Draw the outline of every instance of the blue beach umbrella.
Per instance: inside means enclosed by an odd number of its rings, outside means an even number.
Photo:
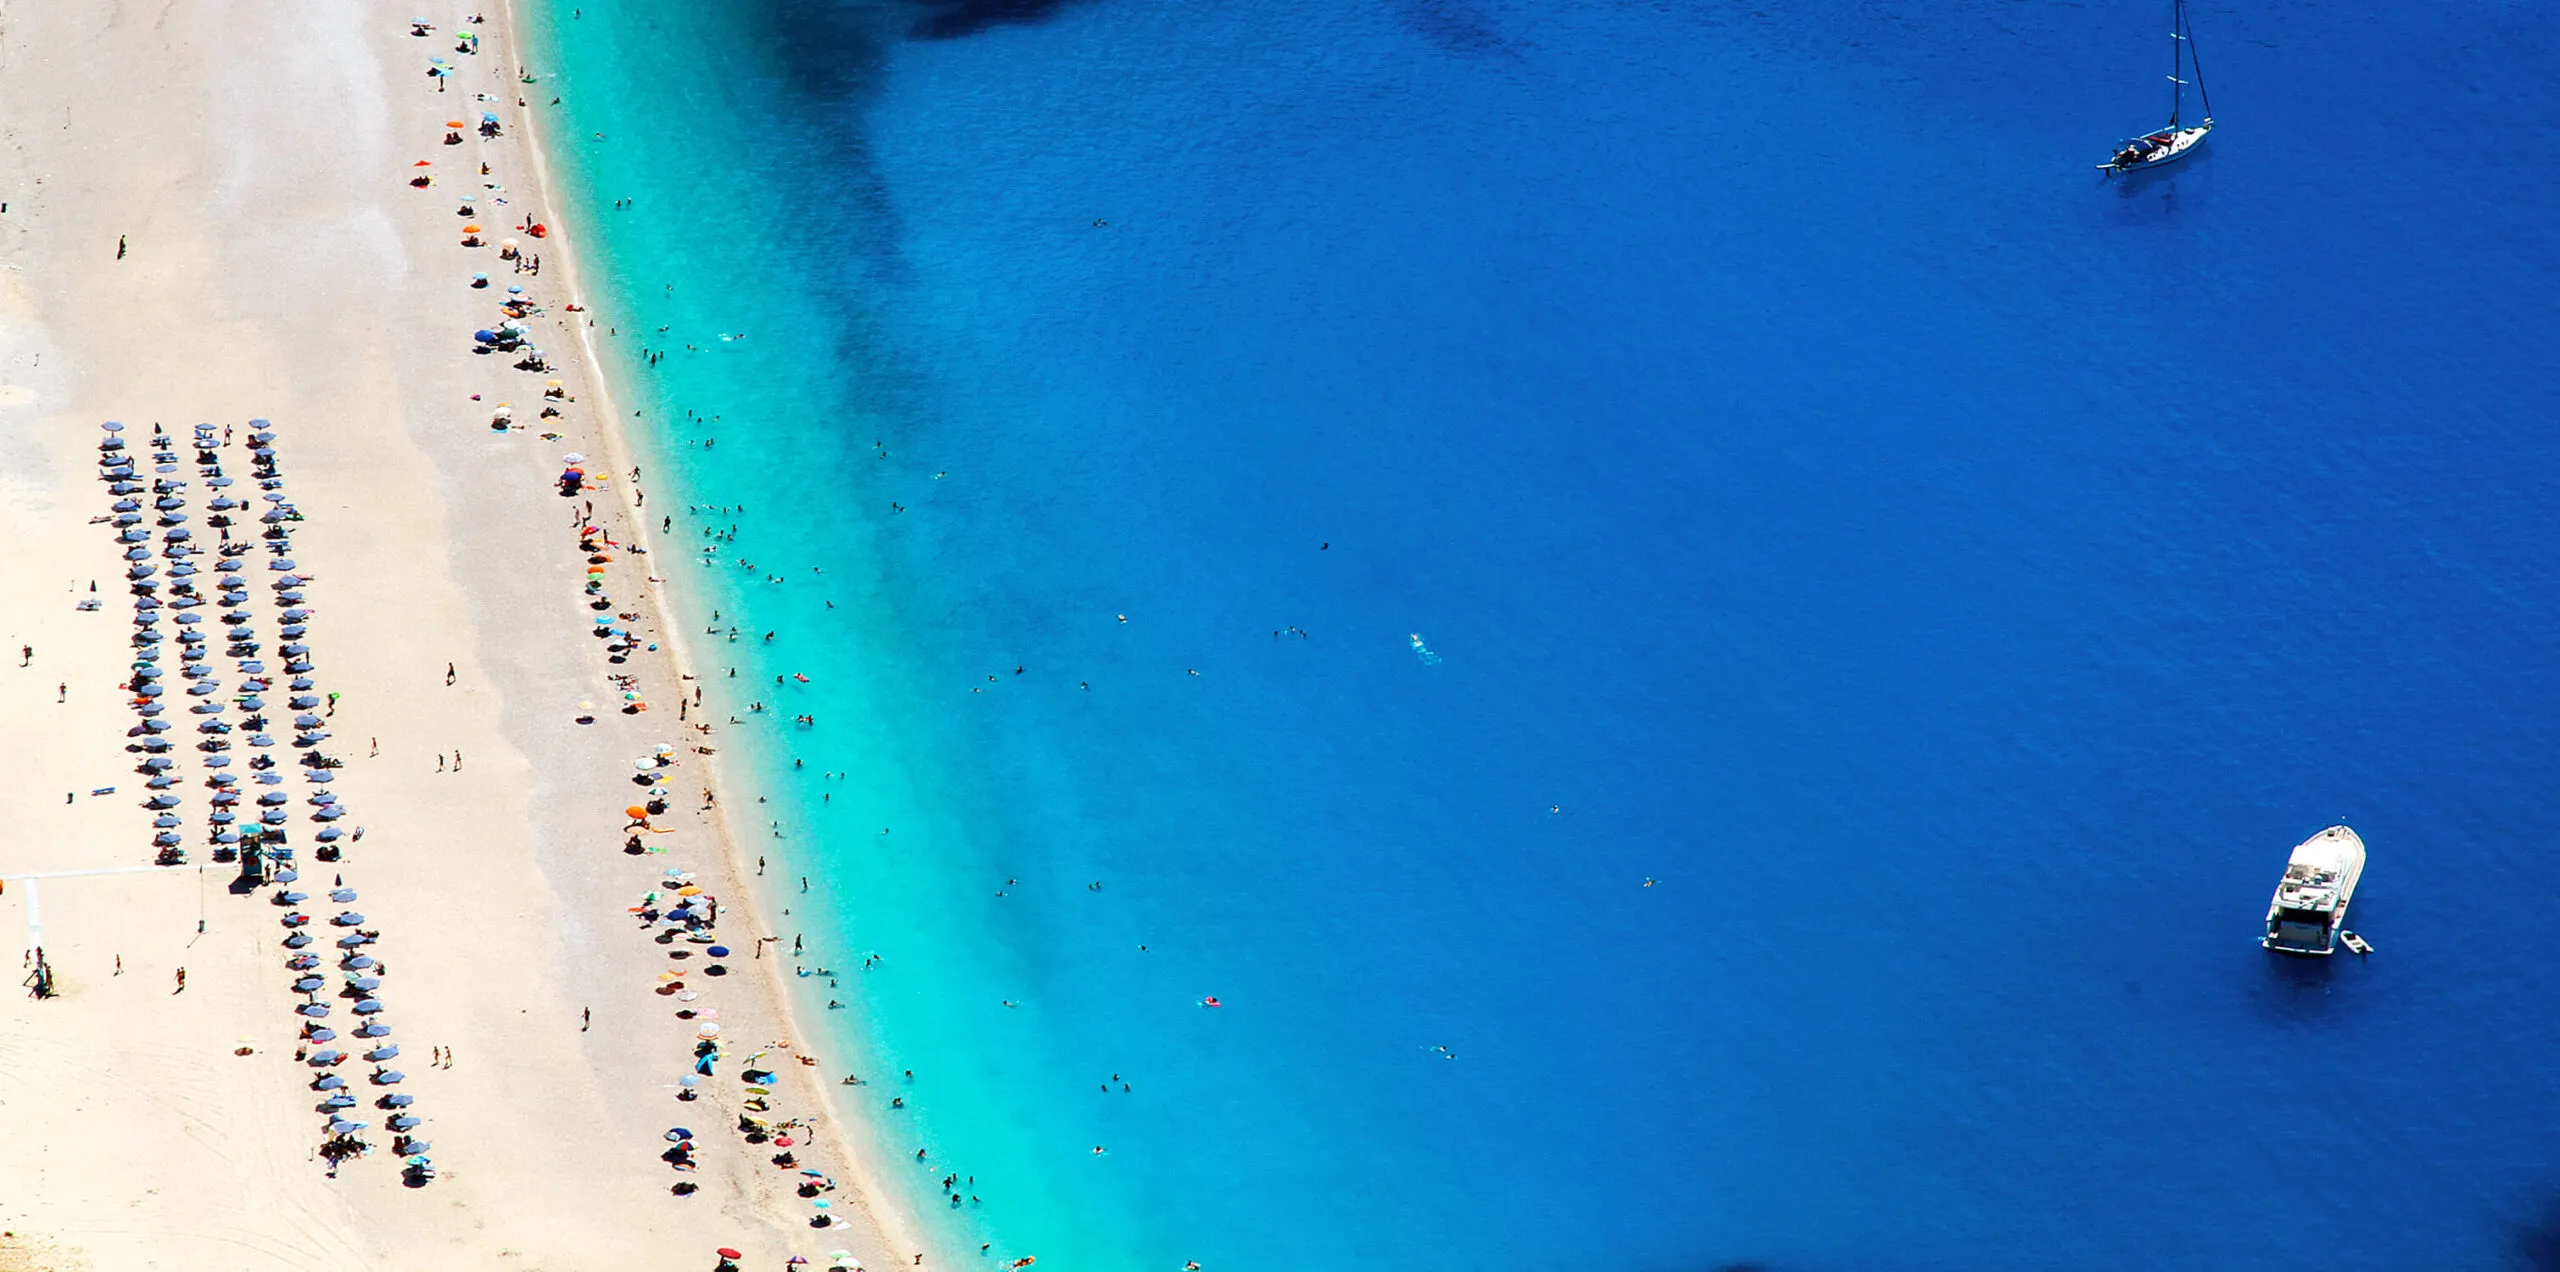
[[[331,1009],[327,1004],[317,1003],[306,1003],[295,1009],[298,1014],[308,1018],[322,1018],[330,1014]]]
[[[340,938],[335,942],[340,948],[353,949],[368,943],[372,939],[359,934],[351,933]]]
[[[378,1063],[396,1057],[400,1054],[400,1048],[395,1044],[385,1044],[365,1053],[364,1058],[368,1061]]]
[[[379,1000],[368,998],[356,1003],[353,1010],[361,1015],[369,1015],[378,1013],[384,1010],[384,1006]]]
[[[390,1036],[392,1030],[386,1025],[378,1021],[371,1021],[355,1031],[360,1036],[371,1038],[378,1038]],[[391,1107],[403,1107],[399,1103]]]

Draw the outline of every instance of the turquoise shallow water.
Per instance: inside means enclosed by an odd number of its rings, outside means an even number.
[[[1139,5],[637,0],[550,22],[533,61],[569,115],[558,148],[617,299],[605,306],[676,541],[722,535],[689,594],[715,709],[759,749],[774,876],[820,967],[889,1160],[963,1262],[980,1241],[1066,1269],[1512,1263],[1615,1267],[2227,1267],[2293,1256],[2302,1230],[2348,1268],[2557,1266],[2553,975],[2529,932],[2553,762],[2553,235],[2513,145],[2560,122],[2551,16],[2500,3],[2403,13],[2196,9],[2224,130],[2173,176],[2101,185],[2086,165],[2160,112],[2163,17],[2146,4],[1673,10],[1619,4]],[[2385,951],[2364,964],[2269,963],[2250,941],[2286,849],[2342,817],[2375,846],[2358,922]],[[2387,170],[2339,161],[2339,121],[2393,117],[2426,103]]]

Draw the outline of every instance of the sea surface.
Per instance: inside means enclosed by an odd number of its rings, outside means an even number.
[[[527,59],[607,294],[586,298],[606,321],[718,717],[768,803],[737,811],[812,976],[800,983],[947,1267],[1318,1269],[2560,1268],[2560,962],[2550,938],[2560,764],[2560,166],[2560,11],[2538,2],[2355,6],[2198,0],[2190,11],[2220,131],[2172,171],[2106,181],[2092,165],[2169,111],[2167,3],[1518,0],[552,0]],[[2373,957],[2279,961],[2253,943],[2288,850],[2342,820],[2373,852],[2354,914]]]

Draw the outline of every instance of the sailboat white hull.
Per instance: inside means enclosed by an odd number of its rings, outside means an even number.
[[[2185,157],[2201,144],[2214,125],[2214,121],[2209,118],[2195,126],[2173,129],[2165,129],[2145,135],[2143,139],[2161,147],[2144,158],[2128,165],[2112,161],[2096,166],[2103,172],[2109,173],[2142,171],[2172,163]]]

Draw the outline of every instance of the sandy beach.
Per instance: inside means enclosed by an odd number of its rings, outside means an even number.
[[[428,37],[384,11],[215,1],[160,10],[0,4],[0,601],[1,925],[28,976],[41,944],[52,997],[13,980],[0,1031],[0,1269],[713,1268],[724,1246],[758,1270],[843,1249],[872,1269],[918,1266],[920,1246],[847,1150],[826,1090],[841,1068],[802,1062],[764,934],[731,844],[705,805],[719,741],[678,718],[690,668],[663,627],[641,499],[588,345],[569,324],[611,314],[610,298],[577,293],[569,219],[545,203],[531,146],[544,96],[520,81],[504,9],[434,11]],[[362,1059],[315,1069],[275,885],[241,890],[209,841],[206,752],[173,751],[185,865],[156,867],[133,690],[136,605],[98,465],[102,421],[121,421],[132,453],[207,423],[232,435],[215,454],[246,493],[250,419],[271,419],[296,577],[306,578],[309,656],[346,829],[343,861],[319,861],[292,783],[302,906],[324,938],[338,882],[359,893],[382,1003],[433,1178],[406,1181]],[[699,976],[705,946],[644,929],[632,910],[674,868],[719,901],[727,975]],[[527,336],[551,355],[544,372],[471,348],[513,284],[532,297]],[[316,1081],[334,1072],[359,1096],[369,1151],[330,1170]],[[635,767],[669,743],[665,812],[627,853]],[[803,1122],[790,1166],[739,1133],[741,1113]],[[592,634],[591,560],[613,616],[639,643],[619,665]],[[212,539],[195,444],[173,439],[194,533]],[[721,1050],[691,1103],[675,1098],[712,1023]],[[601,482],[564,499],[554,484],[570,452]],[[834,1226],[815,1229],[803,1181],[823,1177]],[[697,1133],[690,1172],[663,1160],[677,1126]],[[759,1098],[738,1077],[756,1052],[777,1078]],[[510,237],[542,267],[521,275],[497,251]],[[601,547],[581,552],[578,519],[591,501]],[[241,691],[231,658],[209,656],[227,697]],[[627,714],[619,674],[649,710]]]

